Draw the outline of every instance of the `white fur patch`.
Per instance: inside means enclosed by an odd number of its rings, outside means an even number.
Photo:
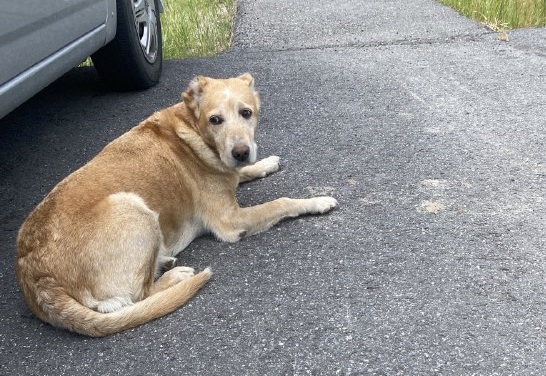
[[[105,313],[112,312],[116,311],[128,305],[132,305],[133,304],[132,300],[128,297],[117,296],[103,300],[98,300],[93,297],[89,291],[86,291],[84,294],[82,304],[89,308],[99,312]]]
[[[119,192],[112,194],[109,196],[111,200],[113,200],[116,202],[126,202],[134,204],[134,205],[143,207],[148,209],[147,205],[141,197],[135,193],[131,192]]]
[[[148,207],[143,199],[137,194],[133,192],[117,192],[109,196],[110,201],[112,204],[123,205],[128,205],[135,208],[139,209],[144,212],[151,214],[157,219],[159,218],[159,214],[153,211]]]
[[[114,297],[101,301],[99,301],[97,305],[96,310],[103,313],[113,312],[118,310],[128,305],[132,305],[133,303],[129,298],[123,297]]]
[[[224,94],[226,98],[230,98],[232,96],[232,92],[229,88],[225,88],[227,89],[224,89]]]

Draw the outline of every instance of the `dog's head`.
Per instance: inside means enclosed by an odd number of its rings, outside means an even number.
[[[255,162],[257,155],[257,146],[254,140],[254,134],[258,124],[260,104],[258,93],[254,90],[254,78],[247,73],[235,78],[225,79],[215,79],[199,76],[192,80],[187,91],[182,94],[183,101],[191,112],[200,133],[206,143],[217,151],[223,163],[230,168],[234,168]]]

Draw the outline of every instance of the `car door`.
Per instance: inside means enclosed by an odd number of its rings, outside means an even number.
[[[107,0],[4,0],[2,4],[2,12],[0,12],[0,85],[6,82],[88,32],[104,24],[107,16]]]

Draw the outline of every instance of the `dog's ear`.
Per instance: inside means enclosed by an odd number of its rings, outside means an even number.
[[[250,89],[254,89],[254,80],[253,76],[249,73],[244,73],[237,78],[244,81],[252,88]]]
[[[200,98],[207,83],[207,78],[202,76],[196,76],[190,83],[188,88],[182,95],[182,99],[188,108],[194,115],[197,120],[199,119],[199,110]]]
[[[245,73],[237,78],[245,82],[246,82],[251,89],[254,95],[255,96],[257,109],[259,110],[261,104],[259,95],[257,91],[255,90],[254,85],[254,77],[249,73]]]

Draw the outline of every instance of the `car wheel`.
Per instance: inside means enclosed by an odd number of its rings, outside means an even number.
[[[162,38],[160,16],[158,0],[117,0],[116,4],[117,10],[117,29],[115,38],[109,43],[91,56],[98,73],[107,84],[118,90],[136,90],[149,88],[158,82],[161,74],[163,61],[162,52]]]

